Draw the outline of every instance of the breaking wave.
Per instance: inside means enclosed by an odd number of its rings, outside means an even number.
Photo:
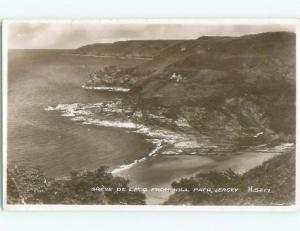
[[[130,89],[129,88],[117,87],[100,86],[90,86],[82,85],[82,88],[88,90],[99,90],[104,91],[119,92],[128,92]]]

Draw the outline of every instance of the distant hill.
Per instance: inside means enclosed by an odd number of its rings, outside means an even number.
[[[273,65],[272,61],[277,60],[279,62],[274,65],[288,65],[287,67],[295,66],[295,34],[286,32],[270,32],[258,34],[241,36],[242,37],[224,37],[204,36],[197,39],[178,42],[172,46],[170,46],[163,50],[151,61],[139,66],[136,71],[153,75],[165,73],[167,71],[183,71],[190,74],[200,69],[210,69],[228,71],[235,69],[248,69],[254,67],[262,69],[267,65]],[[264,62],[258,67],[256,66],[261,62]],[[268,62],[264,59],[271,58]],[[287,76],[287,78],[294,78],[291,76]]]
[[[128,58],[134,57],[135,58],[151,58],[159,54],[162,50],[179,42],[178,40],[132,40],[130,41],[121,41],[113,43],[99,43],[87,45],[79,48],[75,50],[76,53],[83,54],[105,56],[127,57]]]

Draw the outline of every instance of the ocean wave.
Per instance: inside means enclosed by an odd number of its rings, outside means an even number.
[[[87,118],[83,122],[83,124],[89,124],[93,125],[106,127],[119,128],[136,129],[143,125],[139,125],[132,122],[112,121],[114,120],[103,120]]]
[[[100,86],[90,86],[82,85],[82,88],[88,90],[96,90],[105,91],[120,92],[128,92],[130,89],[129,88],[117,87]]]
[[[127,165],[122,165],[115,169],[109,172],[112,174],[115,174],[120,172],[131,168],[137,164],[141,162],[146,160],[145,156],[144,158],[138,159],[131,163]]]
[[[134,160],[133,162],[127,165],[122,165],[115,169],[110,172],[111,173],[113,174],[118,173],[120,172],[131,168],[137,164],[146,160],[148,158],[144,157],[143,158]],[[156,147],[148,154],[148,157],[155,156],[158,151],[163,147],[162,142],[163,141],[159,141],[156,143]]]

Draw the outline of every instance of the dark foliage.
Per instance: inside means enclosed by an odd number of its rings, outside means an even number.
[[[139,192],[129,192],[128,187],[129,181],[120,177],[114,177],[108,172],[106,167],[102,167],[94,171],[72,172],[68,178],[60,179],[50,179],[44,176],[40,169],[36,168],[31,169],[27,169],[20,167],[16,167],[12,168],[8,168],[7,185],[8,203],[11,204],[90,204],[132,204],[136,205],[145,204],[145,195]],[[96,191],[91,189],[97,187],[113,188],[111,192],[105,191]],[[117,191],[116,188],[125,188],[125,191]]]

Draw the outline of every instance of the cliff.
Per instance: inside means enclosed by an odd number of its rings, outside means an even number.
[[[146,58],[150,59],[158,54],[164,49],[175,44],[180,41],[174,40],[133,40],[129,41],[122,41],[111,43],[104,43],[90,44],[79,48],[75,50],[75,53],[80,54],[96,55],[103,56],[113,56],[122,58]]]

